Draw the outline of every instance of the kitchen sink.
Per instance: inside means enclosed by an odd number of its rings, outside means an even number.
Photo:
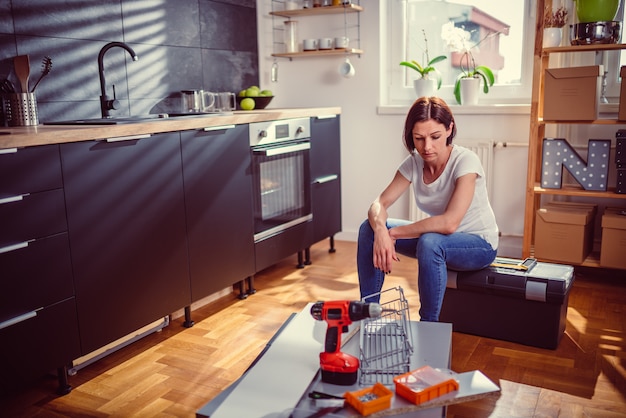
[[[220,113],[187,113],[153,114],[134,116],[115,117],[105,118],[80,119],[60,121],[44,122],[43,125],[111,125],[135,123],[153,120],[167,120],[168,118],[193,117],[221,116],[234,114],[231,112],[222,112]]]

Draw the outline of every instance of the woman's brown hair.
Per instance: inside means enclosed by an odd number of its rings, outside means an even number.
[[[407,115],[403,132],[405,146],[409,152],[413,152],[415,148],[412,131],[416,123],[430,120],[434,120],[444,125],[447,131],[452,124],[452,131],[446,140],[446,145],[450,145],[456,134],[456,124],[449,106],[441,99],[437,97],[421,97],[414,102]]]

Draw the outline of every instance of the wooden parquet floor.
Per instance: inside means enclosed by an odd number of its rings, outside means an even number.
[[[290,257],[254,277],[257,293],[244,300],[239,300],[234,293],[193,311],[194,327],[182,327],[183,318],[174,319],[170,325],[86,367],[69,379],[74,388],[67,396],[55,396],[56,380],[53,374],[16,393],[4,394],[0,400],[0,417],[194,417],[196,411],[218,394],[244,372],[291,313],[301,311],[307,303],[318,300],[359,299],[355,262],[356,246],[353,242],[337,241],[335,253],[328,253],[328,242],[317,243],[311,250],[313,264],[301,269],[295,269],[296,257]],[[449,407],[448,417],[626,417],[626,273],[618,270],[609,271],[590,269],[577,271],[577,277],[570,295],[566,332],[557,350],[543,349],[453,332],[452,347],[452,369],[458,372],[479,369],[502,388],[500,395]],[[403,258],[388,278],[385,287],[402,286],[409,301],[413,319],[417,319],[418,303],[415,260]]]

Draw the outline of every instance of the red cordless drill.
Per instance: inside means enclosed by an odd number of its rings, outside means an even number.
[[[354,321],[358,321],[363,319],[381,317],[382,307],[377,303],[368,303],[357,301],[342,300],[338,301],[316,302],[311,308],[311,314],[316,320],[328,322],[328,326],[325,339],[325,347],[324,352],[320,353],[320,365],[322,373],[322,381],[333,384],[342,385],[351,385],[356,383],[359,366],[358,358],[340,351],[341,345],[341,333],[348,332],[348,326]]]

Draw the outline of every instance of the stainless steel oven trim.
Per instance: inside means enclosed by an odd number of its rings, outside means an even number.
[[[254,235],[254,242],[256,243],[262,240],[270,237],[280,232],[299,224],[312,220],[313,216],[312,214],[309,214],[293,220],[282,224],[272,228],[265,230]]]
[[[310,142],[302,142],[291,145],[286,145],[260,149],[253,149],[254,154],[268,156],[268,157],[280,155],[292,152],[296,152],[310,149],[311,147]]]

